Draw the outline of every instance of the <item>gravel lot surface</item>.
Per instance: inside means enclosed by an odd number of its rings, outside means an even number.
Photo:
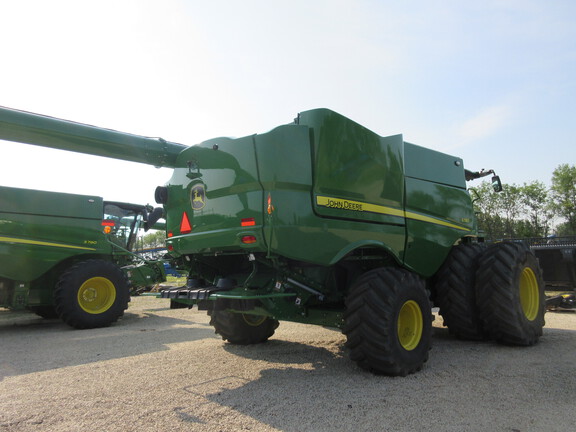
[[[213,331],[205,312],[183,309],[169,310],[168,300],[151,297],[134,297],[123,319],[109,328],[90,330],[74,330],[56,320],[43,320],[32,314],[0,311],[0,431],[139,431],[286,431],[290,432],[313,431],[572,431],[576,430],[576,312],[548,312],[544,336],[538,345],[528,348],[509,347],[487,342],[462,342],[449,337],[440,317],[436,319],[430,359],[422,371],[404,378],[377,377],[364,372],[348,359],[343,347],[344,338],[339,332],[319,327],[282,322],[272,339],[265,344],[243,347],[225,344]]]

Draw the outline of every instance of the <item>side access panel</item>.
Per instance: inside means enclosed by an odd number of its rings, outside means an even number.
[[[313,196],[315,213],[324,219],[324,224],[341,242],[338,246],[352,250],[356,247],[367,246],[387,249],[400,263],[403,259],[405,243],[403,154],[403,139],[401,135],[382,137],[349,119],[330,110],[321,109],[301,113],[300,123],[310,126],[312,130],[314,175]]]
[[[309,127],[297,125],[285,125],[274,129],[267,133],[254,136],[258,165],[259,178],[263,188],[263,206],[262,211],[265,223],[264,235],[269,252],[291,258],[311,262],[324,259],[325,250],[319,250],[317,246],[319,239],[317,233],[318,222],[311,205],[312,165],[312,151]]]
[[[444,261],[453,245],[460,237],[476,235],[472,203],[466,189],[463,164],[461,159],[405,142],[406,209],[407,242],[405,264],[425,277],[433,275]]]

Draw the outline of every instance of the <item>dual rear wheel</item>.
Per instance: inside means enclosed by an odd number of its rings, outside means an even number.
[[[544,282],[541,275],[541,271],[536,258],[529,248],[521,244],[515,243],[499,243],[490,247],[480,256],[475,284],[478,308],[482,324],[488,336],[502,343],[527,346],[535,344],[542,334],[544,324],[545,304]]]
[[[545,302],[544,285],[537,259],[527,246],[517,243],[498,243],[488,247],[478,244],[466,244],[455,247],[435,279],[436,298],[442,315],[451,332],[460,338],[475,339],[491,338],[501,343],[527,346],[535,344],[541,335],[544,324]],[[380,268],[368,272],[360,277],[351,289],[346,301],[345,324],[344,329],[351,358],[361,367],[377,374],[396,375],[406,375],[419,370],[427,360],[431,342],[431,312],[428,293],[421,278],[406,270],[397,268]]]
[[[544,324],[545,302],[544,285],[537,260],[529,248],[520,243],[503,242],[486,247],[476,244],[466,244],[455,247],[443,267],[438,273],[435,280],[436,300],[440,308],[440,312],[450,332],[463,339],[474,339],[491,338],[499,342],[516,345],[531,345],[537,342],[542,333]]]

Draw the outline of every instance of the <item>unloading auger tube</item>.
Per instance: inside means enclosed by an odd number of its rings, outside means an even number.
[[[188,146],[162,139],[136,135],[37,114],[4,107],[0,107],[0,139],[5,140],[88,154],[141,163],[159,167],[174,167],[178,154]]]

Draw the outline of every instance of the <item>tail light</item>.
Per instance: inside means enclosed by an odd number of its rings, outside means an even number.
[[[112,228],[115,226],[115,222],[111,220],[107,219],[106,219],[102,221],[102,226],[104,227],[103,231],[105,234],[109,234],[112,232]]]
[[[255,226],[256,224],[255,218],[244,218],[242,219],[241,220],[241,226],[244,227]]]

